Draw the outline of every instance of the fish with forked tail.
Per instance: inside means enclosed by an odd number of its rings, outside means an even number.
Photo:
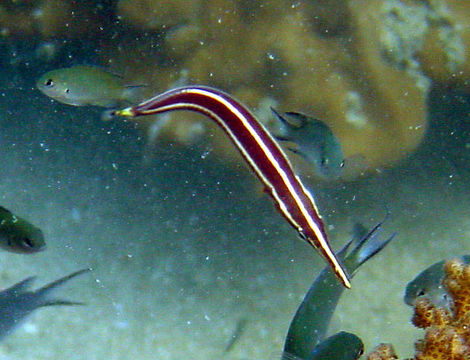
[[[83,303],[48,297],[52,291],[69,280],[79,275],[92,270],[89,267],[72,273],[33,291],[28,290],[28,289],[36,277],[29,277],[6,289],[0,292],[0,340],[11,334],[15,327],[25,319],[30,314],[35,310],[41,307],[61,305],[83,305]]]
[[[322,343],[334,311],[345,288],[335,281],[335,277],[330,268],[326,267],[314,281],[298,309],[290,325],[284,346],[284,352],[287,357],[292,356],[307,360],[313,359],[314,350],[320,342],[330,353],[344,353],[343,341]],[[379,235],[383,221],[374,226],[368,233],[362,226],[356,226],[354,237],[337,254],[348,272],[353,277],[360,266],[379,252],[394,238],[395,233],[385,240],[380,240]],[[352,359],[348,356],[356,354],[359,348],[359,342],[355,341],[356,345],[345,352],[345,358]],[[353,249],[348,252],[348,248],[354,243]],[[340,348],[335,348],[336,344]]]
[[[36,84],[37,88],[43,93],[53,99],[69,105],[80,106],[90,105],[110,108],[118,106],[121,104],[131,103],[139,99],[141,89],[146,85],[126,85],[122,77],[95,66],[77,65],[72,67],[53,70],[46,73],[39,78]]]

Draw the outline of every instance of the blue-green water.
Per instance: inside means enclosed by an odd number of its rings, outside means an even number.
[[[202,144],[186,148],[164,141],[158,142],[150,159],[142,132],[130,123],[101,121],[98,109],[72,107],[52,102],[33,88],[35,79],[48,65],[5,65],[0,83],[0,149],[2,156],[0,179],[0,203],[43,228],[48,244],[47,252],[29,256],[0,252],[0,285],[6,287],[28,276],[38,275],[38,286],[80,268],[91,266],[95,271],[69,283],[61,294],[87,303],[85,307],[41,309],[0,345],[0,359],[221,359],[273,359],[280,353],[289,322],[305,292],[324,264],[314,251],[298,239],[296,234],[273,207],[271,199],[257,191],[255,177],[243,166],[228,168]],[[370,226],[381,220],[388,208],[392,216],[384,228],[387,233],[398,232],[397,238],[383,253],[362,268],[354,279],[352,290],[346,292],[334,317],[331,331],[350,330],[363,338],[367,351],[380,342],[393,342],[400,357],[411,357],[414,340],[423,333],[409,325],[411,310],[401,301],[405,286],[418,272],[434,262],[453,255],[467,253],[470,230],[469,100],[465,95],[437,90],[431,93],[429,103],[430,130],[425,142],[418,150],[392,169],[378,171],[369,177],[350,183],[326,184],[308,183],[316,193],[336,250],[349,238],[353,224],[358,221]],[[222,352],[241,318],[247,319],[246,330],[228,355]]]

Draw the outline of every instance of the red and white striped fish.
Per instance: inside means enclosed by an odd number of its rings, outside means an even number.
[[[319,252],[330,265],[345,287],[350,288],[350,282],[349,277],[330,246],[324,225],[313,198],[300,179],[294,172],[288,158],[273,137],[266,129],[251,113],[246,107],[226,93],[214,88],[195,85],[173,89],[156,96],[135,106],[115,111],[114,114],[118,116],[133,117],[156,114],[177,110],[190,110],[206,115],[217,123],[228,135],[266,188],[267,192],[272,196],[280,212],[291,225],[298,231],[299,235]]]

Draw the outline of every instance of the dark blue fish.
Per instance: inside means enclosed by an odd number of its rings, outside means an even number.
[[[299,155],[312,165],[315,173],[320,177],[326,179],[337,179],[341,174],[342,168],[344,164],[344,159],[341,145],[338,139],[327,125],[321,121],[303,114],[294,112],[287,112],[282,115],[272,108],[271,109],[276,116],[284,125],[285,131],[285,136],[275,136],[278,140],[291,142],[297,146],[288,146],[288,150]]]
[[[364,353],[364,345],[361,339],[354,334],[342,331],[329,337],[316,346],[309,358],[305,360],[356,360]]]
[[[290,325],[284,347],[285,354],[303,359],[310,359],[315,348],[324,338],[333,314],[344,288],[336,279],[334,273],[327,266],[316,279],[310,288],[298,309]],[[356,227],[355,236],[337,253],[347,272],[353,277],[360,266],[379,252],[394,238],[395,234],[384,240],[379,239],[379,235],[383,222],[383,220],[368,232],[362,227]],[[328,349],[334,352],[343,353],[343,347],[335,348],[330,344]],[[348,252],[348,247],[354,243],[354,248]],[[365,233],[365,236],[358,236]]]
[[[30,286],[36,277],[29,277],[14,285],[0,292],[0,340],[11,334],[15,327],[19,324],[30,314],[35,310],[41,307],[61,305],[83,305],[83,303],[53,298],[48,297],[52,291],[69,280],[79,275],[92,270],[88,268],[77,271],[57,280],[38,289],[33,291],[28,290]]]
[[[418,298],[428,298],[431,302],[437,306],[444,306],[449,307],[449,298],[446,291],[442,285],[442,281],[444,277],[444,266],[445,260],[436,263],[430,266],[419,274],[411,281],[407,285],[404,297],[404,302],[410,306],[414,306],[415,300]],[[470,255],[464,255],[460,257],[465,264],[470,264]]]

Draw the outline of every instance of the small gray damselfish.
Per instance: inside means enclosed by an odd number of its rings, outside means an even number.
[[[449,299],[446,291],[441,284],[444,277],[444,266],[445,260],[436,263],[430,266],[417,275],[414,279],[407,284],[404,296],[404,302],[408,305],[413,306],[417,298],[427,298],[431,300],[431,302],[437,306],[444,306],[449,307]],[[470,255],[459,256],[465,264],[470,264]]]
[[[82,305],[84,303],[52,298],[49,298],[50,293],[55,289],[69,280],[77,276],[86,272],[91,271],[91,269],[87,268],[72,273],[40,288],[33,291],[28,291],[28,289],[36,277],[29,277],[14,285],[0,292],[0,340],[11,334],[18,325],[30,314],[35,310],[41,307],[61,305]]]
[[[327,266],[314,281],[298,309],[290,325],[284,346],[284,353],[296,357],[307,360],[311,358],[312,353],[319,343],[323,341],[331,319],[344,288],[336,279],[334,273]],[[361,226],[356,226],[354,236],[337,254],[349,274],[353,277],[360,266],[379,252],[395,237],[395,233],[385,240],[381,240],[379,236],[384,219],[368,232]],[[343,353],[343,348],[332,348],[336,341],[330,345],[330,350],[335,353]],[[353,250],[347,252],[350,244],[354,244]]]
[[[337,179],[341,174],[342,168],[344,164],[344,158],[340,142],[327,125],[321,121],[297,112],[287,112],[282,115],[272,108],[272,111],[284,126],[285,135],[275,137],[281,141],[286,141],[296,144],[296,147],[287,147],[288,150],[299,155],[312,165],[315,174],[324,179]]]
[[[125,84],[124,80],[121,76],[96,66],[76,65],[71,67],[53,70],[42,75],[37,81],[36,86],[43,93],[49,97],[62,103],[75,106],[84,106],[88,105],[106,107],[108,108],[118,106],[125,103],[131,103],[140,98],[140,92],[144,85],[134,85],[130,86]]]

